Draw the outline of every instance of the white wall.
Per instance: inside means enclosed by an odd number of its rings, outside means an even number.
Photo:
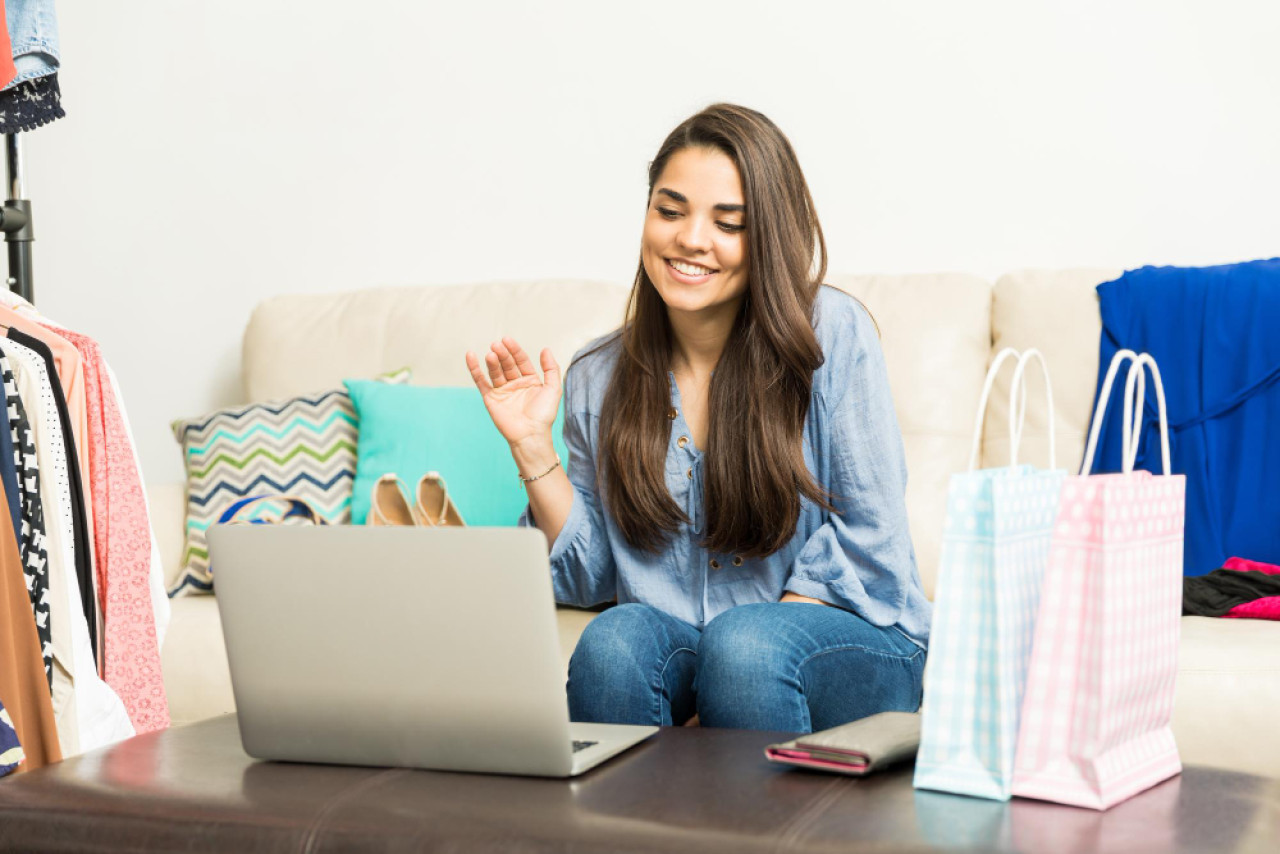
[[[518,3],[299,0],[244,3],[59,0],[66,119],[25,136],[27,193],[36,207],[36,300],[47,314],[98,338],[121,381],[149,481],[181,479],[181,461],[167,422],[239,400],[239,336],[254,304],[272,294],[537,276],[591,277],[627,282],[635,269],[647,163],[671,126],[709,102],[731,99],[764,111],[787,132],[799,152],[828,237],[833,272],[966,271],[991,276],[1015,267],[1218,263],[1280,254],[1280,52],[1280,6],[1271,2],[788,2],[653,0],[641,3]]]

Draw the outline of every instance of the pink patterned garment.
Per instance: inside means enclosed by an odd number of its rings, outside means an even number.
[[[105,374],[105,366],[98,343],[85,336],[59,328],[50,330],[73,344],[82,357],[88,427],[85,439],[88,445],[94,541],[97,558],[98,592],[103,615],[102,648],[102,677],[121,699],[138,734],[166,728],[171,724],[163,682],[150,587],[151,532],[142,485],[120,411]]]
[[[1280,621],[1280,597],[1271,596],[1261,598],[1235,606],[1223,616],[1227,618],[1256,619]],[[1280,574],[1280,566],[1231,556],[1224,563],[1222,568],[1238,571],[1256,571],[1271,575]]]

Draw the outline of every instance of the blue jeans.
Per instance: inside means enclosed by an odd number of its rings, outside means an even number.
[[[571,658],[567,688],[572,721],[678,726],[697,713],[703,726],[798,732],[823,730],[882,711],[915,711],[920,705],[925,652],[895,628],[875,627],[852,612],[813,603],[762,603],[734,607],[715,618],[701,631],[648,605],[624,604],[603,612],[586,627]]]

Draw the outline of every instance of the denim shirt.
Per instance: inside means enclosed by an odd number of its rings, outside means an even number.
[[[785,592],[816,598],[853,612],[876,626],[895,626],[921,647],[927,644],[931,611],[918,574],[905,503],[907,467],[877,332],[865,309],[845,292],[823,285],[815,309],[815,330],[825,361],[814,373],[802,455],[816,482],[834,495],[832,514],[802,497],[795,535],[782,549],[767,557],[752,559],[706,551],[700,544],[704,536],[704,460],[682,415],[679,388],[671,378],[672,421],[664,473],[670,493],[689,518],[657,554],[630,547],[602,502],[596,467],[601,409],[621,344],[617,335],[599,351],[575,360],[564,378],[564,439],[569,452],[567,471],[575,492],[569,515],[551,550],[550,559],[557,602],[584,607],[612,601],[648,604],[698,628],[736,605],[778,601]],[[527,507],[519,524],[532,524]],[[607,339],[587,345],[585,353]]]

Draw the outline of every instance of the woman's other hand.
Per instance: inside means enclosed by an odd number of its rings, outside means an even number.
[[[544,348],[540,355],[542,373],[541,377],[528,356],[513,338],[506,337],[494,343],[484,357],[484,367],[474,352],[466,352],[466,362],[472,378],[482,395],[486,408],[498,430],[512,446],[533,442],[550,437],[562,392],[561,372],[549,348]]]
[[[825,605],[829,605],[829,603],[823,601],[815,598],[802,596],[791,592],[786,592],[779,601],[782,602],[794,602]]]

